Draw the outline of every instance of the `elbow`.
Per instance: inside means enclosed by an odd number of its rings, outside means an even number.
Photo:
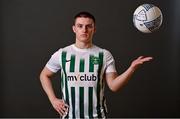
[[[118,92],[124,85],[123,84],[119,85],[118,85],[113,84],[109,85],[110,90],[113,92]]]
[[[42,83],[44,80],[48,80],[52,77],[53,73],[49,71],[45,70],[42,70],[40,74],[39,73],[39,78]]]
[[[112,92],[116,92],[120,90],[119,89],[115,87],[111,86],[109,87]]]
[[[108,82],[108,86],[111,91],[113,92],[117,92],[118,91],[120,86],[116,85],[118,83],[116,83],[112,81],[113,82]]]
[[[39,76],[40,81],[42,81],[43,78],[42,71]]]
[[[39,78],[41,82],[42,82],[45,76],[43,72],[43,71],[39,74]]]

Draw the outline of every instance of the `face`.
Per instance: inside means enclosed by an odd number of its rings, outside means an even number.
[[[76,35],[76,39],[78,42],[89,43],[92,41],[93,34],[95,33],[95,25],[92,19],[89,18],[79,17],[76,19],[74,26],[73,24],[73,30]]]

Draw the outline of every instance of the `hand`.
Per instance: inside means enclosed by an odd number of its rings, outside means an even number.
[[[52,101],[51,102],[52,104],[54,109],[60,114],[60,116],[66,115],[67,112],[69,107],[65,102],[65,101],[61,99],[56,98]]]
[[[151,57],[147,57],[141,56],[139,57],[132,62],[130,67],[135,70],[136,69],[145,62],[151,61],[153,58]]]

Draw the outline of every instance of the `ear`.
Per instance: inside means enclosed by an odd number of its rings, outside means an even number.
[[[96,33],[96,26],[94,29],[94,33]]]
[[[74,24],[72,27],[73,32],[76,33],[76,30]]]

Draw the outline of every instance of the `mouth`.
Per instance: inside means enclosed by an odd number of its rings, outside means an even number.
[[[82,34],[81,37],[87,37],[89,35],[85,34]]]

